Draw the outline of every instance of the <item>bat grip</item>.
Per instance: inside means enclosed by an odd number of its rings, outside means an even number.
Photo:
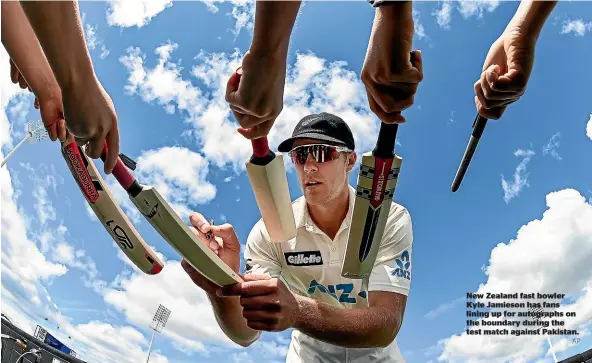
[[[387,124],[382,121],[380,128],[376,145],[373,151],[373,155],[380,158],[386,159],[394,157],[394,148],[396,139],[396,135],[398,130],[398,124]]]
[[[253,155],[258,158],[263,158],[267,156],[270,152],[270,150],[267,137],[262,137],[260,138],[252,139],[251,141],[253,149]]]
[[[114,168],[112,174],[123,188],[127,191],[131,187],[135,180],[135,179],[127,169],[119,157],[118,157]],[[101,160],[105,163],[108,147],[106,142],[105,142],[103,150],[101,154]]]
[[[485,127],[488,120],[484,117],[479,114],[478,113],[474,121],[473,126],[472,136],[478,139],[482,136]]]

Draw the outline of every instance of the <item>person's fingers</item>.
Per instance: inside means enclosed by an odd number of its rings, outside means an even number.
[[[391,113],[387,113],[382,110],[368,91],[367,92],[369,107],[373,113],[375,113],[378,118],[383,122],[387,124],[400,123],[404,123],[406,120],[404,116],[400,112],[396,111]]]
[[[201,273],[192,267],[191,264],[184,259],[181,260],[181,265],[184,270],[194,283],[210,293],[218,293],[219,287],[207,279],[203,277]]]
[[[483,104],[482,104],[477,96],[475,96],[475,103],[478,113],[482,116],[488,119],[496,120],[500,119],[502,115],[506,108],[506,106],[502,106],[488,109],[488,108],[483,107]]]
[[[250,281],[268,280],[272,278],[267,274],[243,274],[245,275],[241,275],[241,277],[245,282]]]
[[[258,138],[267,136],[273,125],[274,120],[269,120],[247,129],[243,128],[237,128],[237,130],[241,135],[250,140]]]
[[[49,137],[51,141],[56,141],[58,132],[57,131],[57,125],[58,124],[54,123],[50,125],[45,127],[46,130]]]
[[[499,91],[511,91],[523,94],[525,90],[528,81],[526,75],[518,69],[510,69],[507,73],[499,76],[495,84],[495,88]]]
[[[225,98],[226,102],[232,105],[236,105],[238,102],[237,98],[239,83],[240,76],[242,75],[242,69],[240,68],[230,76],[228,80],[225,94]],[[240,74],[239,72],[240,69]]]
[[[93,159],[100,158],[103,151],[104,146],[105,142],[105,137],[96,137],[89,140],[86,150],[86,155]],[[105,164],[106,164],[108,158],[111,153],[111,145],[108,144],[109,148],[106,155]]]
[[[19,74],[18,80],[20,88],[23,89],[27,89],[28,87],[28,85],[25,79],[22,75]]]
[[[258,310],[277,311],[279,307],[279,301],[273,299],[272,295],[256,295],[258,296],[240,297],[240,304],[243,308],[243,311],[247,310],[251,311]]]
[[[264,310],[264,306],[260,309],[252,310],[247,310],[243,309],[242,315],[247,321],[254,322],[258,322],[263,323],[269,325],[277,324],[279,322],[279,318],[276,309],[271,310]]]
[[[20,73],[18,69],[12,60],[11,58],[10,61],[10,74],[11,80],[13,84],[17,84],[19,81],[19,77]]]
[[[239,112],[233,112],[233,113],[239,124],[242,128],[247,129],[252,128],[265,122],[265,120],[260,117],[251,114]]]
[[[34,106],[35,109],[40,109],[40,105],[39,101],[37,97],[35,97]]]
[[[204,234],[209,232],[210,231],[212,227],[201,213],[195,212],[189,216],[190,223],[192,224],[193,228],[194,227],[200,232]]]
[[[422,53],[419,49],[414,51],[414,56],[411,63],[412,63],[413,67],[416,68],[419,73],[419,80],[416,82],[421,82],[423,79],[423,58]]]
[[[65,120],[61,119],[57,122],[57,136],[60,141],[65,141],[67,136],[67,129],[65,124]]]
[[[114,123],[110,131],[106,136],[106,140],[108,145],[108,151],[106,160],[104,164],[104,171],[106,174],[110,174],[114,168],[118,160],[120,147],[119,144],[119,135],[117,123]]]

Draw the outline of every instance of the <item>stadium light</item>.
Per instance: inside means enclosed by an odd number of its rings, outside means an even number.
[[[32,144],[33,144],[42,140],[49,136],[42,121],[38,120],[36,121],[32,121],[27,124],[27,134],[8,154],[1,162],[0,167],[4,166],[10,157],[28,140]]]
[[[149,347],[146,363],[148,363],[155,334],[157,331],[160,333],[164,327],[165,327],[171,312],[168,308],[164,307],[161,303],[159,306],[153,318],[153,320],[150,326],[153,331],[152,336]]]

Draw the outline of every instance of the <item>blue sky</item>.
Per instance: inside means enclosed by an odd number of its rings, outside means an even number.
[[[466,337],[465,300],[467,291],[550,291],[569,294],[561,309],[578,312],[565,323],[581,332],[578,345],[569,337],[551,337],[558,360],[590,348],[592,310],[592,168],[585,166],[592,152],[592,103],[590,99],[592,44],[592,4],[584,2],[559,3],[540,36],[534,70],[522,101],[510,106],[500,121],[490,122],[459,192],[450,193],[450,185],[467,142],[475,112],[472,89],[488,49],[514,13],[518,2],[415,2],[416,34],[414,45],[424,53],[424,76],[413,107],[404,112],[408,122],[399,128],[397,153],[405,159],[394,199],[410,210],[414,226],[413,276],[403,326],[397,340],[407,362],[495,362],[506,361],[553,362],[544,337]],[[144,276],[133,268],[90,212],[55,145],[47,140],[21,148],[0,171],[2,183],[2,310],[30,332],[40,323],[89,361],[140,362],[146,357],[151,332],[148,326],[160,302],[172,310],[167,328],[156,337],[150,362],[284,362],[290,333],[264,334],[260,342],[246,349],[232,345],[219,329],[203,295],[180,269],[179,257],[140,216],[112,177],[106,180],[145,240],[167,261],[164,271],[155,277]],[[227,78],[238,65],[251,40],[254,5],[242,2],[158,2],[81,2],[85,31],[97,75],[112,98],[119,116],[122,151],[139,162],[136,174],[141,181],[156,186],[185,220],[189,211],[198,211],[220,223],[233,223],[242,242],[259,215],[243,165],[250,154],[250,143],[237,133],[223,95]],[[273,147],[290,134],[295,123],[309,112],[329,111],[339,114],[352,126],[360,154],[373,148],[379,121],[370,113],[359,77],[374,11],[362,2],[308,2],[303,6],[291,39],[284,109],[269,137]],[[6,52],[2,47],[2,114],[0,141],[2,156],[24,136],[26,122],[39,118],[31,95],[10,84]],[[287,164],[292,199],[301,195],[293,169]],[[357,170],[349,181],[355,185]]]

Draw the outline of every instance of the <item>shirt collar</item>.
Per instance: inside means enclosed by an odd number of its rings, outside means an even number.
[[[308,232],[322,233],[315,224],[312,220],[308,211],[306,201],[304,195],[295,202],[294,215],[296,224],[296,228],[306,228]],[[352,186],[348,184],[349,196],[348,207],[348,211],[346,216],[338,232],[339,233],[344,229],[349,227],[350,223],[353,213],[354,204],[356,195],[355,190]]]

